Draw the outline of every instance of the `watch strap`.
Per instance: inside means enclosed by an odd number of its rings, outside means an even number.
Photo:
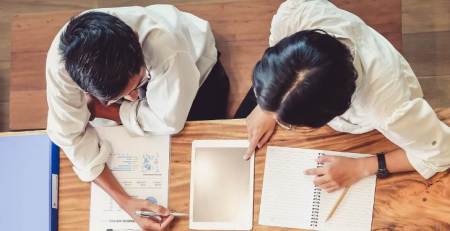
[[[385,153],[383,152],[379,153],[377,153],[378,167],[377,176],[381,178],[385,178],[389,176],[390,174],[387,168],[385,157]]]

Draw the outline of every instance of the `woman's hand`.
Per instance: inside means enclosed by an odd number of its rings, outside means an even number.
[[[332,192],[337,190],[343,187],[347,187],[353,184],[359,180],[365,177],[375,173],[377,169],[377,161],[376,157],[360,158],[354,158],[331,156],[323,156],[318,159],[318,163],[324,163],[325,165],[321,167],[307,170],[305,172],[306,175],[315,175],[314,182],[315,185],[328,192]]]
[[[270,113],[264,111],[257,105],[255,108],[247,118],[246,120],[247,126],[248,135],[249,143],[249,147],[246,153],[243,158],[247,160],[251,157],[256,148],[261,148],[264,144],[268,142],[275,130],[276,125],[276,121]]]
[[[142,229],[144,231],[158,231],[163,230],[168,227],[170,223],[174,218],[170,213],[168,209],[165,208],[158,205],[153,204],[147,200],[131,198],[130,196],[121,206],[134,220]],[[135,214],[136,211],[152,211],[159,214],[161,219],[153,218],[142,217]]]

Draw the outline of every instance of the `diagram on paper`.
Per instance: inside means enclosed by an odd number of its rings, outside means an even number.
[[[142,169],[144,173],[151,173],[156,174],[160,173],[159,162],[159,154],[157,153],[153,153],[151,154],[143,154],[143,160]]]

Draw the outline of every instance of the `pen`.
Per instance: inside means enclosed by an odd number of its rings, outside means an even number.
[[[331,210],[328,216],[325,221],[326,222],[332,217],[340,203],[347,193],[349,189],[349,187],[346,187],[340,196]]]
[[[142,217],[152,217],[159,216],[161,215],[152,211],[136,211],[135,214]],[[186,217],[189,215],[185,213],[174,212],[170,212],[170,215],[173,215],[175,217]]]

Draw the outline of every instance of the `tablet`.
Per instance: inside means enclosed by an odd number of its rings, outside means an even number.
[[[249,161],[242,159],[248,147],[248,140],[195,140],[192,145],[191,171],[189,229],[228,230],[252,230],[253,212],[253,193],[254,171],[254,154]]]

